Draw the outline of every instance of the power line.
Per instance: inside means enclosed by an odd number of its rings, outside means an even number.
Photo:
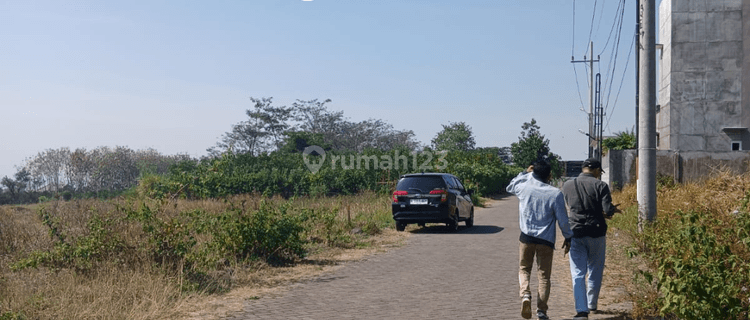
[[[598,1],[599,0],[595,0],[594,5],[594,7],[592,13],[591,25],[590,28],[589,39],[587,43],[591,43],[592,36],[593,32],[594,22],[596,14],[596,9]],[[584,55],[586,55],[586,52],[584,52]],[[588,51],[588,46],[587,49]]]
[[[629,63],[631,55],[633,51],[635,41],[635,37],[632,37],[630,48],[628,52],[628,56],[626,62],[625,67],[623,71],[623,75],[620,86],[617,93],[613,107],[613,108],[607,120],[607,124],[606,127],[610,126],[609,125],[610,120],[613,114],[617,104],[622,87]]]
[[[618,24],[618,20],[614,20],[608,36],[607,41],[606,41],[604,46],[602,49],[600,54],[603,54],[606,50],[611,39],[614,31]],[[621,11],[624,12],[624,8],[625,0],[621,0],[618,4],[618,7],[616,11],[615,16],[618,14],[616,13]]]
[[[576,9],[575,0],[573,0],[573,18],[572,39],[571,50],[571,54],[572,60],[574,57],[575,37],[575,20],[576,22],[575,15]]]
[[[581,103],[581,107],[583,110],[584,106],[584,103],[583,103],[581,94],[580,89],[577,73],[577,71],[575,67],[575,64],[573,64],[573,67],[575,75],[577,89],[579,97],[579,99]]]
[[[616,36],[616,40],[615,44],[612,49],[612,58],[609,63],[607,70],[607,76],[606,78],[610,81],[605,80],[605,85],[608,81],[609,85],[607,86],[608,92],[605,108],[605,110],[608,109],[609,102],[610,102],[612,87],[617,66],[617,59],[619,52],[619,46],[621,38],[622,32],[622,28],[624,17],[624,6],[618,6],[618,8],[620,15],[619,19],[616,19],[616,23],[617,23],[619,27]],[[611,67],[611,73],[609,72]]]
[[[607,111],[609,106],[614,78],[615,76],[617,64],[617,59],[619,52],[619,46],[622,34],[622,29],[624,18],[624,5],[618,7],[620,10],[620,16],[618,20],[619,27],[617,32],[616,39],[616,44],[612,47],[613,55],[613,59],[609,61],[612,67],[611,75],[609,72],[609,67],[607,70],[608,73],[607,78],[609,78],[609,84],[606,89],[608,90],[606,104],[604,110]],[[607,82],[605,79],[605,85]]]
[[[600,29],[602,20],[604,15],[603,13],[604,11],[605,5],[604,5],[606,1],[604,0],[603,1],[602,6],[601,6],[599,14],[600,17],[598,22],[597,25],[597,34],[598,34]]]

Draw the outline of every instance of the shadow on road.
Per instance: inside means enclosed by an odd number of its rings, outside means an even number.
[[[464,226],[460,226],[457,232],[452,231],[450,228],[444,225],[429,225],[415,230],[409,231],[413,234],[440,234],[442,233],[451,234],[455,233],[460,234],[493,234],[501,232],[505,228],[501,227],[488,225],[475,225],[470,228]]]
[[[495,200],[502,200],[513,196],[509,193],[500,193],[498,194],[494,194],[489,196],[490,199]]]

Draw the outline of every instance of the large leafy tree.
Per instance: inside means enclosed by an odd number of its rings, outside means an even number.
[[[370,119],[358,122],[353,122],[344,117],[343,111],[329,111],[325,105],[332,100],[318,101],[317,99],[307,101],[299,100],[293,104],[295,119],[300,123],[299,129],[304,132],[322,137],[323,143],[335,150],[349,150],[361,152],[366,149],[371,148],[382,150],[390,150],[404,146],[409,149],[416,149],[419,145],[412,130],[399,131],[394,129],[392,125],[380,119]]]
[[[305,145],[324,144],[330,149],[360,151],[370,148],[388,150],[404,146],[415,150],[419,143],[415,140],[413,131],[397,131],[391,125],[381,120],[370,119],[359,122],[352,122],[345,118],[342,111],[331,111],[326,106],[331,100],[298,100],[289,107],[273,107],[271,98],[251,99],[254,103],[254,109],[247,110],[248,120],[235,124],[230,132],[223,134],[222,140],[208,150],[210,155],[216,156],[230,149],[234,152],[254,155],[277,150],[286,151],[295,150]]]
[[[246,110],[248,119],[232,126],[232,130],[224,134],[221,141],[206,151],[213,155],[217,155],[229,149],[237,153],[248,153],[252,155],[256,155],[266,151],[279,148],[283,143],[284,135],[292,126],[287,121],[293,117],[293,109],[289,107],[278,107],[272,106],[272,97],[258,99],[251,97],[250,99],[254,105],[253,109]]]
[[[510,150],[514,165],[524,168],[527,167],[539,159],[546,159],[553,165],[553,175],[559,175],[562,170],[559,160],[559,156],[551,152],[549,146],[549,140],[544,137],[540,131],[540,127],[532,117],[531,122],[525,122],[522,126],[522,131],[518,141],[511,144]]]
[[[463,122],[453,122],[448,125],[443,125],[443,130],[437,133],[436,137],[432,139],[432,146],[434,150],[459,151],[467,151],[475,149],[475,142],[471,127]]]

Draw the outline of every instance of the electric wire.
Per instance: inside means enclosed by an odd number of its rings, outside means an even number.
[[[600,7],[599,18],[596,30],[598,35],[600,29],[602,20],[603,20],[604,14],[603,14],[605,6],[606,0],[602,0],[602,4]]]
[[[575,36],[575,21],[576,5],[575,0],[573,0],[573,28],[572,35],[573,39],[571,47],[571,60],[574,60]],[[576,82],[577,90],[582,109],[584,108],[584,104],[582,99],[579,81],[579,78],[577,74],[576,64],[572,63],[573,68]]]
[[[602,61],[597,61],[596,70],[589,68],[588,63],[584,68],[586,71],[586,82],[591,86],[589,73],[598,70],[600,75],[604,69],[605,78],[602,86],[599,91],[599,105],[604,104],[602,109],[603,115],[606,119],[606,124],[600,124],[604,126],[601,130],[608,129],[622,89],[629,65],[635,40],[633,37],[622,74],[619,86],[612,102],[612,97],[613,89],[618,67],[618,57],[622,35],[622,31],[624,23],[624,16],[626,0],[620,0],[615,11],[615,18],[609,31],[607,39],[599,54],[599,57],[607,51],[611,52],[610,58],[605,69],[602,68]],[[597,13],[598,0],[595,0],[593,9],[589,34],[589,39],[584,57],[589,54]],[[573,3],[573,30],[571,52],[573,55],[575,51],[575,20],[577,8],[574,0]],[[580,88],[579,78],[575,64],[573,64],[574,72],[579,99],[582,109],[584,105]],[[604,15],[604,0],[600,9],[600,14],[599,22],[596,28],[598,33],[600,29],[602,20]],[[596,58],[592,56],[588,58],[592,60]],[[602,98],[606,95],[606,99]]]
[[[613,23],[611,28],[606,42],[600,53],[600,55],[604,53],[606,50],[609,44],[612,37],[612,35],[618,24],[616,19]],[[617,12],[624,11],[625,0],[621,0],[618,4],[618,7],[616,11],[615,15],[617,15]]]
[[[582,110],[584,108],[584,104],[582,99],[580,87],[578,79],[577,71],[575,67],[575,63],[572,63],[575,76],[577,89],[580,102],[581,102],[581,106]]]
[[[611,119],[617,104],[622,87],[624,83],[624,79],[629,65],[630,58],[634,48],[635,38],[636,37],[632,37],[630,48],[628,51],[628,54],[625,66],[623,71],[623,75],[621,81],[618,91],[616,95],[612,110],[610,113],[609,117],[607,119],[607,125],[604,127],[608,128],[610,120]]]
[[[594,5],[594,7],[592,13],[591,25],[590,28],[589,39],[587,43],[590,44],[591,42],[594,26],[594,22],[596,14],[596,9],[598,1],[599,0],[595,0]],[[587,47],[587,52],[588,50],[588,45]]]
[[[619,50],[619,46],[622,34],[622,30],[624,17],[624,6],[618,6],[618,9],[623,9],[618,13],[620,14],[619,19],[616,20],[618,25],[618,30],[616,36],[616,41],[612,49],[612,58],[609,63],[607,70],[607,74],[605,78],[605,84],[607,87],[608,92],[607,95],[606,103],[604,107],[604,112],[608,111],[609,104],[611,100],[612,87],[615,76],[617,65],[617,61]],[[611,67],[611,73],[609,72]],[[609,83],[607,86],[607,81]]]
[[[575,35],[575,16],[576,9],[575,0],[573,0],[573,16],[572,31],[572,35],[571,54],[571,60],[574,60]]]

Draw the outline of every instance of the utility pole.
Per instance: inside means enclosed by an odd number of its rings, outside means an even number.
[[[639,214],[638,230],[642,231],[645,223],[651,224],[656,218],[656,111],[656,82],[655,9],[655,0],[640,0],[640,7],[639,14],[640,18],[639,43],[640,59],[639,90],[639,114],[638,125],[639,129],[638,146],[638,170],[637,195]]]
[[[590,59],[587,60],[585,55],[583,60],[576,61],[573,56],[571,59],[571,63],[589,63],[590,72],[589,91],[589,108],[588,117],[589,127],[588,134],[589,138],[588,149],[588,158],[594,157],[593,151],[592,140],[596,134],[594,128],[594,93],[595,89],[594,84],[594,72],[593,63],[599,61],[599,59],[594,60],[594,56],[593,41],[590,44]]]
[[[600,161],[602,160],[602,152],[603,130],[603,120],[604,114],[603,107],[601,101],[601,76],[599,72],[596,75],[595,89],[594,116],[594,131],[595,135],[596,147],[594,154],[594,157]]]
[[[641,24],[640,17],[640,1],[635,1],[636,7],[636,11],[635,15],[636,19],[635,38],[635,65],[636,63],[635,72],[635,133],[636,153],[638,149],[639,133],[639,91],[640,69],[640,51],[641,47],[640,42],[640,28]]]

